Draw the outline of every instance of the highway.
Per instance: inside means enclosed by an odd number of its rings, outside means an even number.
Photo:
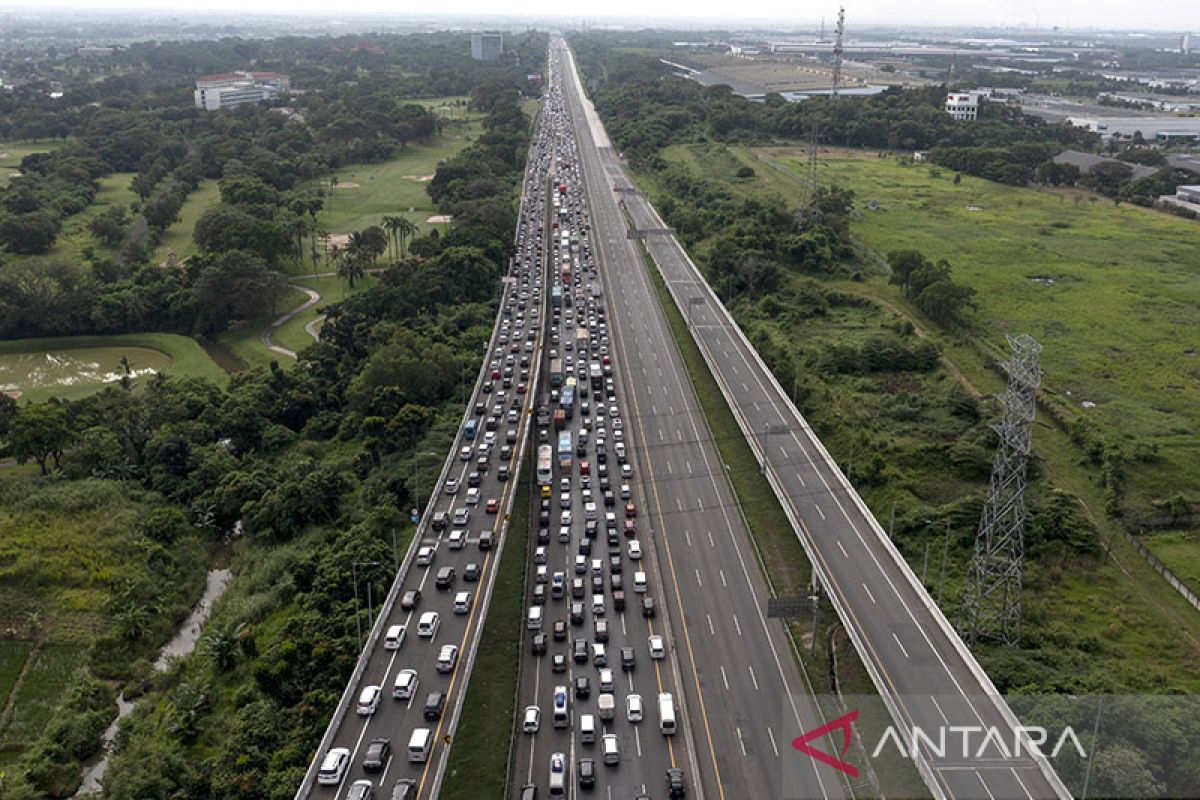
[[[601,159],[608,142],[590,109],[583,104],[581,87],[572,65],[568,87],[592,225],[591,235],[611,322],[617,391],[646,501],[638,522],[643,539],[649,538],[661,570],[670,647],[680,660],[680,685],[695,752],[693,773],[704,798],[780,797],[780,779],[794,729],[807,730],[824,724],[809,696],[810,691],[794,657],[782,623],[765,618],[768,590],[749,536],[653,288],[631,241],[610,181],[613,166]],[[840,798],[849,794],[841,774],[810,761],[798,770],[797,797]]]
[[[513,260],[503,290],[493,333],[459,431],[408,553],[366,642],[359,663],[296,798],[350,798],[354,782],[368,781],[388,798],[397,783],[411,782],[407,799],[436,797],[459,715],[505,536],[506,521],[514,499],[530,420],[541,347],[543,292],[541,241],[546,189],[546,137],[535,134],[527,164]],[[349,753],[348,766],[331,786],[316,783],[317,771],[329,752],[341,747]],[[391,754],[380,770],[367,772],[362,764],[370,743],[379,737],[390,741]],[[402,670],[416,670],[418,684],[409,698],[392,697],[397,677]],[[379,685],[382,695],[374,712],[365,716],[356,712],[361,690]],[[416,730],[428,730],[429,743],[424,761],[411,761],[407,748]],[[419,636],[419,621],[426,612],[437,612],[438,623],[432,637]],[[438,659],[447,644],[457,648],[457,662],[449,671],[439,671]],[[398,650],[386,647],[387,631],[398,624],[405,631]],[[427,714],[427,699],[434,691],[443,695],[443,708]],[[403,595],[412,589],[421,592],[415,608],[404,608]],[[469,592],[468,604],[456,612],[457,594]],[[439,588],[437,577],[446,567],[454,569]],[[435,548],[431,559],[422,558],[423,548]],[[480,542],[486,531],[492,539],[490,546]]]
[[[669,766],[691,775],[690,730],[668,737],[661,732],[657,698],[664,692],[678,698],[678,665],[667,645],[671,638],[666,625],[643,615],[642,597],[652,597],[656,608],[664,607],[657,560],[652,550],[632,558],[630,548],[644,544],[636,515],[643,496],[638,478],[621,472],[635,460],[635,446],[625,426],[630,411],[606,381],[620,382],[613,373],[603,295],[587,233],[589,220],[572,129],[564,107],[561,83],[552,79],[544,111],[557,126],[554,181],[562,189],[552,211],[551,271],[552,307],[547,316],[549,346],[543,352],[541,397],[545,400],[545,417],[539,410],[538,444],[556,445],[564,432],[568,438],[565,458],[547,456],[548,478],[532,505],[545,511],[545,519],[531,519],[530,590],[549,593],[542,598],[545,620],[524,649],[518,708],[538,707],[541,721],[537,731],[517,730],[514,789],[536,786],[549,794],[551,758],[561,753],[566,767],[569,797],[581,792],[621,798],[648,795],[663,791]],[[554,694],[562,687],[570,707],[561,727],[554,724]],[[616,735],[620,761],[605,764],[602,736]],[[611,688],[613,718],[604,719],[599,706],[601,693]],[[643,717],[631,719],[627,704],[630,697],[641,699]],[[663,636],[662,658],[651,658],[650,636]],[[607,664],[603,667],[589,648],[598,643],[604,645]],[[563,410],[562,427],[549,425],[551,406]],[[629,647],[635,658],[631,669],[625,669],[620,654]],[[561,76],[561,61],[552,53],[551,74]],[[534,636],[544,637],[545,652],[534,653]],[[637,590],[636,574],[646,574],[645,594]],[[579,678],[588,682],[585,697],[574,690]],[[612,687],[604,686],[604,668],[611,670]],[[595,735],[587,739],[583,733],[585,717]],[[627,597],[624,609],[617,608],[618,591]],[[580,659],[572,652],[579,642],[585,649]],[[599,598],[603,613],[596,614],[595,599]],[[621,571],[613,572],[613,556]]]
[[[895,721],[906,734],[916,726],[933,733],[957,725],[999,730],[1011,744],[1017,721],[844,476],[707,285],[673,235],[651,235],[644,240],[680,309],[689,318],[692,332],[813,563],[819,578]],[[656,320],[653,293],[638,276],[641,268],[626,243],[626,223],[614,209],[621,199],[639,229],[667,228],[645,197],[637,193],[591,111],[586,117],[596,146],[581,142],[597,228],[616,255],[601,260],[610,265],[609,283],[617,282],[634,295],[615,294],[613,319]],[[1069,797],[1069,793],[1043,759],[1011,755],[991,745],[979,758],[938,758],[925,746],[916,764],[933,796],[980,799]],[[654,325],[635,325],[626,335],[638,343],[624,363],[633,371],[638,419],[644,439],[665,448],[673,437],[679,444],[705,438],[687,423],[698,415],[680,401],[674,366],[664,363],[672,348],[655,342]],[[739,752],[718,730],[730,727],[714,699],[707,661],[719,650],[704,647],[695,664],[704,705],[699,707],[713,736],[722,782],[737,788],[729,796],[780,796],[778,785],[765,792],[746,791],[745,774],[730,780],[719,755]],[[674,471],[654,470],[655,487],[667,512],[707,511],[705,496],[673,492],[681,462],[673,458]],[[675,573],[683,585],[705,579],[679,568],[683,553],[705,548],[701,524],[716,528],[711,513],[689,522],[692,546],[678,547],[674,529],[659,538],[675,556]],[[709,595],[719,615],[746,614],[723,586]],[[741,663],[746,645],[738,639],[728,652]],[[696,602],[687,602],[688,630],[698,610]],[[683,470],[707,469],[707,463],[694,458]],[[702,559],[729,566],[737,559]],[[813,727],[804,721],[790,736]],[[754,716],[758,719],[779,719],[776,713]],[[803,791],[792,793],[787,796],[820,796]]]

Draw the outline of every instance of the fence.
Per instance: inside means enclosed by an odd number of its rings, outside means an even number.
[[[1127,531],[1123,531],[1124,537],[1168,583],[1178,591],[1180,595],[1196,609],[1200,611],[1200,597],[1185,584],[1157,557],[1137,538]]]

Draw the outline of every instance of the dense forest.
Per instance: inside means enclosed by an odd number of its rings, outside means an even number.
[[[106,798],[291,798],[356,659],[352,561],[391,565],[394,535],[403,548],[413,529],[398,511],[418,504],[438,468],[419,453],[445,451],[457,425],[460,376],[477,366],[510,250],[530,122],[519,106],[525,81],[490,65],[433,91],[463,91],[483,118],[483,134],[438,169],[429,189],[440,210],[455,217],[450,229],[416,238],[367,288],[331,308],[319,341],[301,353],[297,367],[239,372],[225,390],[196,379],[163,374],[141,385],[127,381],[82,400],[0,404],[0,437],[14,453],[47,466],[52,478],[6,478],[0,496],[14,521],[30,504],[77,516],[108,514],[128,528],[102,531],[141,555],[108,579],[110,600],[86,662],[53,712],[54,723],[27,747],[17,768],[0,777],[0,793],[7,798],[68,797],[79,783],[79,763],[96,752],[101,732],[116,713],[113,697],[142,698],[137,711],[123,725],[103,790]],[[92,289],[74,320],[86,329],[104,308],[115,329],[213,329],[246,310],[232,306],[261,283],[291,244],[280,218],[307,215],[312,196],[294,191],[299,163],[317,172],[364,154],[355,144],[250,108],[174,128],[191,111],[148,108],[115,114],[155,144],[138,169],[163,165],[158,183],[178,179],[196,152],[220,153],[220,202],[203,225],[204,251],[185,272],[161,278],[153,267],[101,279],[95,264],[70,266]],[[233,561],[237,577],[193,656],[155,673],[148,661],[193,600],[210,555],[218,550]],[[402,148],[395,128],[425,118],[402,100],[430,89],[419,75],[411,87],[378,76],[344,89],[332,79],[308,107],[337,105],[340,115],[381,102],[390,112],[359,128],[355,136]],[[445,41],[415,37],[391,43],[388,52],[444,53]],[[539,69],[547,46],[545,35],[529,34],[523,69]],[[358,572],[382,597],[391,571],[380,566]],[[197,45],[195,71],[206,70],[228,55]],[[84,147],[95,119],[85,114],[67,140]],[[276,43],[241,43],[268,52],[287,52]],[[97,170],[114,168],[94,152]],[[139,308],[151,317],[131,318],[128,308]],[[0,266],[0,277],[20,267]]]

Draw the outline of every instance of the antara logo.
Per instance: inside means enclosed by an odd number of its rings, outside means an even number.
[[[807,732],[796,738],[791,743],[793,748],[810,756],[820,762],[833,767],[855,778],[859,775],[858,769],[848,762],[842,760],[850,746],[852,732],[851,725],[858,719],[858,710],[855,709],[829,723]],[[837,758],[814,748],[807,744],[812,740],[821,738],[834,730],[842,730],[842,744]]]

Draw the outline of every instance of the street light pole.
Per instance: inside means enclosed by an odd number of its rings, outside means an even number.
[[[362,649],[361,634],[360,605],[359,599],[357,575],[357,568],[358,562],[352,562],[352,571],[355,599],[355,609],[356,637],[358,645],[358,650],[360,653]]]
[[[950,523],[947,519],[945,529],[945,537],[943,555],[941,566],[941,571],[939,583],[938,600],[938,604],[941,605],[945,577],[948,552],[948,547],[950,531]]]

